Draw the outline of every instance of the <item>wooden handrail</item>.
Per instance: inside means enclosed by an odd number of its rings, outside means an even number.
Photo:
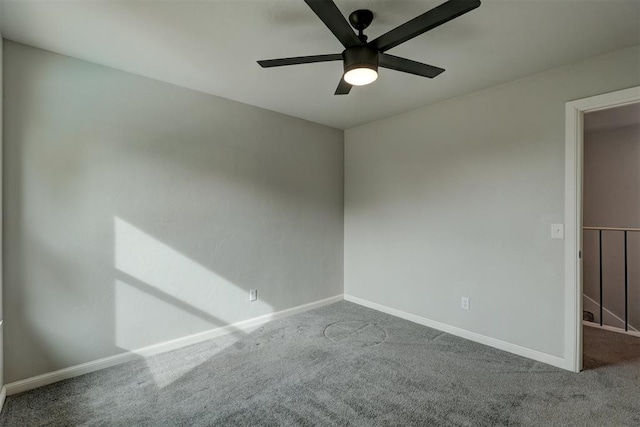
[[[610,231],[623,231],[640,232],[640,228],[633,228],[613,227],[589,227],[585,226],[584,225],[583,230],[592,230],[599,231],[597,230]]]

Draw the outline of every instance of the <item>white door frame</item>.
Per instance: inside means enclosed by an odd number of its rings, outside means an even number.
[[[582,365],[582,261],[579,257],[579,253],[582,249],[582,192],[583,170],[583,117],[585,113],[617,107],[633,103],[640,102],[640,86],[574,101],[566,102],[565,180],[565,357],[566,369],[576,372],[581,372]]]
[[[3,209],[2,205],[3,193],[3,184],[2,177],[3,173],[2,169],[3,143],[3,103],[3,41],[2,34],[0,34],[0,223],[2,222],[2,215]],[[0,353],[3,352],[3,311],[2,307],[3,303],[3,278],[2,249],[4,245],[4,240],[2,230],[2,226],[0,225]],[[3,368],[3,359],[2,354],[0,354],[0,412],[3,406],[6,395],[6,389],[4,385]]]

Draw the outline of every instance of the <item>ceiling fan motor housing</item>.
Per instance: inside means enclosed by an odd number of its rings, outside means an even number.
[[[351,70],[357,68],[368,68],[377,72],[379,63],[377,51],[367,46],[353,46],[355,47],[350,47],[344,50],[342,54],[344,61],[344,72],[346,73]]]
[[[369,10],[365,9],[361,9],[353,12],[349,15],[349,21],[354,28],[360,32],[367,28],[371,23],[374,17],[373,13]]]

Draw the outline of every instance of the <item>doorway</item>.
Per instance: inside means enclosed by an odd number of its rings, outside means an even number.
[[[567,369],[577,372],[583,370],[583,322],[584,276],[583,271],[584,257],[583,226],[587,226],[589,232],[597,232],[600,239],[602,233],[613,232],[627,234],[623,230],[591,230],[595,227],[608,228],[600,225],[584,224],[583,209],[583,189],[585,143],[585,115],[615,109],[640,103],[640,86],[620,91],[569,102],[566,105],[565,195],[565,349],[565,361]],[[598,292],[599,303],[598,310],[598,322],[605,324],[604,308],[607,308]],[[598,277],[606,270],[599,268]],[[599,250],[604,240],[603,237],[598,245]],[[607,227],[611,228],[633,228],[631,227]],[[588,292],[593,295],[592,289]]]
[[[640,303],[640,230],[640,102],[584,114],[583,135],[582,259],[583,305],[583,369],[587,370],[608,365],[617,365],[640,358]]]

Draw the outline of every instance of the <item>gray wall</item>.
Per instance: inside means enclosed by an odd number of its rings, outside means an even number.
[[[2,258],[3,244],[0,244],[0,390],[4,384],[3,376],[3,332],[4,328],[3,313],[3,280],[2,276],[3,268],[3,262]],[[2,37],[0,33],[0,188],[2,188],[2,167],[3,143],[3,61],[3,48]],[[2,220],[3,211],[2,206],[2,199],[0,196],[0,223]],[[2,227],[0,227],[0,242],[3,242],[2,235],[3,237]]]
[[[4,160],[5,240],[5,372],[7,383],[343,293],[343,132],[290,117],[21,45],[5,41],[5,156]],[[248,303],[248,289],[259,289],[259,302]]]
[[[564,222],[564,192],[565,102],[640,84],[640,62],[638,46],[584,61],[349,130],[345,133],[345,293],[441,322],[563,358],[564,292],[564,241],[550,239],[551,224]],[[470,296],[471,310],[460,309],[461,296]]]
[[[584,136],[584,154],[583,221],[585,226],[608,227],[640,228],[640,124],[618,128],[587,132]],[[624,327],[619,319],[624,319],[624,232],[604,231],[602,242],[603,270],[603,293],[604,307],[617,317],[603,315],[605,323],[611,326]],[[640,329],[640,278],[640,233],[628,232],[628,263],[629,321],[632,326]],[[599,244],[597,231],[584,231],[583,236],[583,249],[584,253],[583,270],[583,285],[584,293],[599,304]],[[592,312],[599,323],[599,305],[585,299],[584,307]]]
[[[584,203],[583,222],[587,226],[640,228],[640,124],[588,132],[584,136]]]

